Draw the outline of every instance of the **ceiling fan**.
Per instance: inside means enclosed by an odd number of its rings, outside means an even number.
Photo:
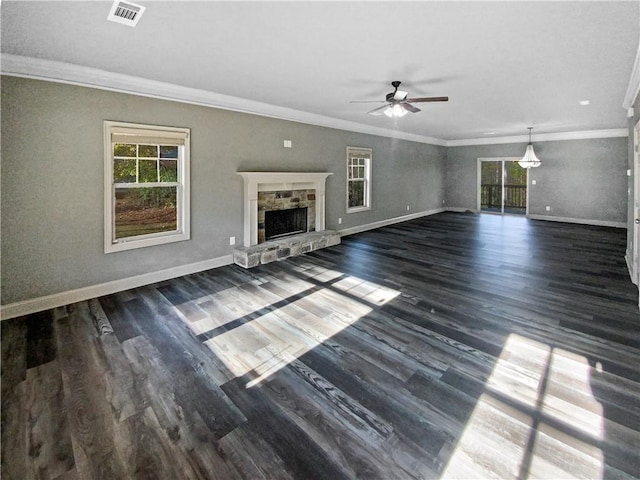
[[[390,117],[403,117],[407,112],[416,113],[422,110],[412,105],[413,103],[430,102],[445,102],[450,99],[447,97],[433,97],[411,98],[407,98],[408,92],[398,89],[402,81],[394,81],[390,83],[394,87],[394,91],[387,94],[384,101],[353,101],[349,103],[387,103],[366,113],[371,115],[380,115],[384,114]]]

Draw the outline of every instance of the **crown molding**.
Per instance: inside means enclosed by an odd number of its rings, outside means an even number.
[[[620,129],[609,129],[582,131],[539,134],[533,134],[531,138],[532,142],[595,139],[605,138],[628,137],[628,129],[622,128]],[[461,146],[488,145],[516,143],[528,143],[529,139],[528,135],[517,135],[519,136],[498,137],[452,140],[446,142],[447,147]]]
[[[457,146],[485,145],[528,142],[528,135],[469,139],[447,140],[367,125],[306,112],[203,90],[87,67],[61,62],[9,54],[0,54],[1,74],[6,75],[68,84],[208,107],[256,115],[335,129],[448,147]],[[565,140],[622,137],[628,136],[627,129],[611,129],[543,134],[534,134],[532,138],[535,142]],[[640,80],[640,61],[637,57],[629,89],[637,93]]]
[[[278,106],[217,93],[113,72],[61,62],[9,54],[2,54],[0,58],[1,72],[5,75],[49,81],[136,95],[233,111],[330,128],[442,146],[447,145],[445,140],[352,122]]]
[[[637,97],[640,92],[640,45],[639,43],[633,68],[631,74],[628,87],[624,99],[622,107],[628,110],[631,106],[632,107]]]

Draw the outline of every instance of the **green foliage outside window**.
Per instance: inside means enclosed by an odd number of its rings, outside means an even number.
[[[155,233],[175,231],[177,227],[177,186],[142,186],[146,184],[174,184],[178,182],[178,160],[179,150],[177,146],[169,145],[123,144],[113,144],[113,180],[115,184],[115,238],[117,239]],[[118,188],[118,184],[128,184],[132,186]],[[140,184],[139,188],[130,184]]]
[[[347,174],[348,179],[347,188],[348,196],[347,203],[348,208],[368,207],[367,190],[367,185],[369,180],[367,177],[367,167],[370,157],[370,153],[359,151],[352,151],[348,153]]]

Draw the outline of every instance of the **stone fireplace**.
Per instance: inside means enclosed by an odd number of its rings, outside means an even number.
[[[244,246],[234,249],[234,262],[246,268],[304,253],[328,246],[340,243],[339,233],[325,230],[325,180],[332,173],[308,172],[238,172],[244,179]]]

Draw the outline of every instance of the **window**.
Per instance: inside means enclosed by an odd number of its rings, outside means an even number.
[[[151,126],[106,121],[104,125],[105,139],[105,253],[114,252],[190,239],[189,216],[189,129]]]
[[[347,147],[347,213],[355,212],[370,209],[370,177],[372,149],[362,148]]]

